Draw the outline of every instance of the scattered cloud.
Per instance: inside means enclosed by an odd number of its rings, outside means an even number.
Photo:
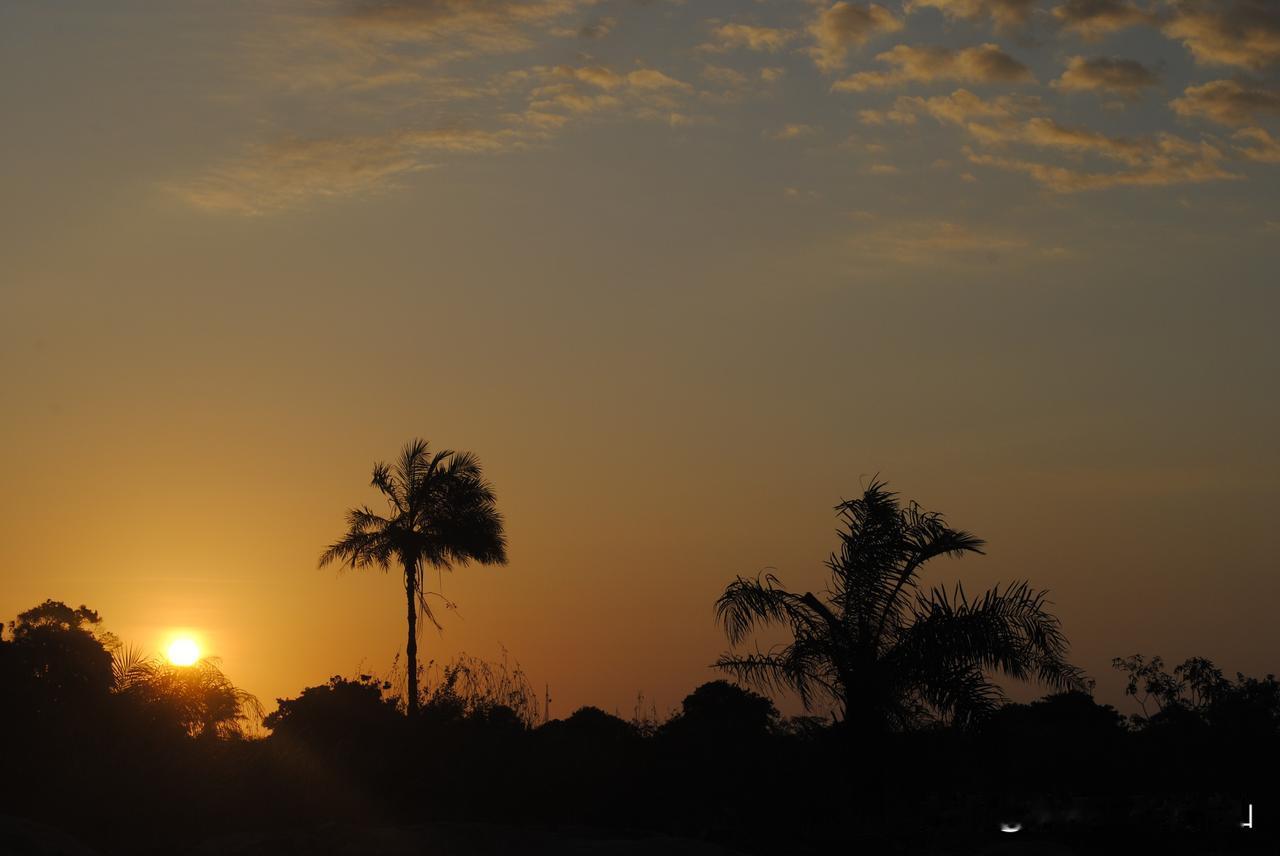
[[[1081,56],[1069,57],[1065,71],[1052,85],[1064,91],[1077,91],[1100,92],[1132,98],[1140,94],[1142,90],[1158,83],[1159,74],[1136,60],[1107,57],[1088,58]]]
[[[942,122],[964,126],[978,120],[989,122],[1011,122],[1021,115],[1036,109],[1041,105],[1039,99],[1033,96],[1001,96],[991,99],[984,99],[965,89],[959,89],[948,95],[925,97],[900,96],[895,103],[895,109],[902,112],[926,114]]]
[[[350,37],[365,39],[372,43],[397,44],[449,41],[479,53],[499,53],[528,49],[532,44],[530,31],[545,28],[591,4],[590,0],[341,0],[336,3],[321,2],[317,6],[334,6],[334,14],[326,16]]]
[[[1091,153],[1126,164],[1121,170],[1092,169],[1056,164],[1028,158],[985,153],[967,149],[966,155],[972,164],[1025,173],[1047,189],[1060,194],[1121,187],[1156,187],[1240,178],[1222,168],[1224,153],[1207,142],[1191,142],[1167,133],[1161,133],[1152,138],[1129,140],[1110,138],[1092,132],[1039,124],[1028,127],[1022,139],[1033,144],[1081,153]]]
[[[678,112],[682,98],[693,91],[692,86],[657,69],[643,67],[624,74],[599,65],[575,66],[560,65],[548,68],[537,68],[533,70],[543,82],[529,91],[527,110],[541,117],[562,114],[581,116],[606,112],[621,113],[636,118],[651,120],[657,118],[677,125],[690,123],[692,118]]]
[[[940,134],[952,148],[927,152],[960,163],[953,150],[963,142],[969,165],[1023,172],[1053,192],[1231,179],[1230,163],[1280,163],[1280,143],[1259,124],[1280,114],[1280,95],[1271,66],[1280,63],[1280,0],[1054,0],[1047,11],[1033,0],[806,0],[802,21],[693,23],[675,53],[647,55],[608,39],[567,63],[565,39],[604,40],[619,24],[602,0],[301,0],[270,16],[273,28],[246,37],[246,73],[262,91],[261,103],[305,132],[246,149],[172,189],[198,208],[255,214],[304,206],[320,199],[377,193],[406,184],[412,175],[463,153],[494,153],[554,139],[577,124],[607,120],[661,122],[677,128],[715,120],[697,111],[742,102],[756,90],[776,105],[789,60],[804,54],[826,75],[846,69],[853,51],[905,28],[925,8],[953,20],[1005,28],[1022,24],[1041,7],[1066,33],[1090,40],[1138,24],[1185,44],[1194,63],[1231,66],[1256,75],[1189,84],[1168,106],[1182,120],[1203,120],[1237,130],[1228,141],[1193,140],[1162,131],[1155,116],[1142,115],[1146,130],[1126,137],[1080,125],[1069,117],[1073,99],[1056,99],[1061,117],[1027,89],[996,97],[979,97],[970,87],[1036,83],[1029,66],[994,43],[960,46],[904,44],[878,46],[874,64],[837,73],[831,91],[875,94],[853,110],[863,126],[916,126],[928,118],[955,128],[964,135]],[[1070,55],[1051,87],[1060,92],[1098,92],[1104,107],[1120,107],[1160,81],[1156,69],[1136,59]],[[765,138],[794,141],[817,134],[817,124],[785,123],[787,114],[773,109],[763,125]],[[867,173],[892,174],[892,151],[880,140]],[[947,95],[913,95],[910,88],[947,82],[963,85]],[[315,128],[340,128],[346,132],[317,138]],[[749,53],[772,64],[760,68],[746,64]],[[847,135],[834,118],[826,131]],[[809,76],[798,74],[787,90],[800,86]]]
[[[878,126],[889,124],[906,125],[915,125],[918,120],[916,113],[908,109],[902,109],[896,105],[887,109],[865,109],[858,112],[859,119],[863,124]]]
[[[819,129],[811,125],[796,123],[789,123],[774,131],[767,134],[770,139],[781,141],[794,140],[813,136],[818,133]]]
[[[844,67],[849,50],[863,45],[876,35],[895,32],[903,29],[903,21],[883,6],[874,3],[864,4],[842,0],[821,11],[809,25],[808,30],[814,41],[810,53],[819,69],[828,73],[836,71]]]
[[[1028,19],[1036,0],[908,0],[907,7],[908,11],[913,11],[918,8],[930,7],[939,10],[948,18],[971,20],[989,18],[1002,28],[1024,24]]]
[[[1171,101],[1169,106],[1182,118],[1203,118],[1221,125],[1236,126],[1251,124],[1260,114],[1280,115],[1280,90],[1224,79],[1186,87],[1182,96]]]
[[[732,68],[708,64],[703,67],[702,72],[703,78],[717,85],[735,88],[748,85],[750,80],[745,73]]]
[[[878,55],[875,59],[893,67],[887,70],[859,72],[836,82],[832,88],[837,91],[858,92],[886,88],[915,82],[928,83],[940,80],[949,80],[973,83],[1016,83],[1034,80],[1027,66],[1002,51],[996,44],[987,44],[958,50],[939,46],[918,46],[900,45]]]
[[[1233,139],[1249,144],[1238,147],[1239,152],[1245,157],[1252,161],[1270,164],[1280,164],[1280,139],[1274,138],[1264,129],[1257,127],[1250,127],[1238,131],[1233,135]]]
[[[713,27],[710,41],[698,46],[702,50],[719,53],[735,49],[743,49],[766,52],[778,52],[797,36],[796,32],[790,30],[733,23],[727,23]]]
[[[1280,62],[1280,3],[1275,0],[1221,0],[1217,2],[1204,2],[1200,0],[1174,0],[1172,15],[1164,25],[1164,31],[1168,36],[1182,41],[1198,63],[1209,65],[1224,65],[1257,70]]]
[[[627,82],[631,87],[641,90],[663,90],[670,89],[687,91],[693,88],[689,84],[676,79],[656,69],[644,68],[629,73],[626,77]]]
[[[603,38],[613,31],[617,24],[617,19],[612,17],[602,17],[586,22],[576,29],[570,28],[561,28],[553,31],[555,35],[565,37],[574,37],[587,40],[595,40]]]
[[[1052,13],[1064,28],[1088,40],[1096,40],[1110,33],[1133,26],[1155,23],[1155,15],[1137,6],[1130,0],[1066,0],[1053,8]]]
[[[1032,115],[1044,106],[1035,96],[1007,96],[986,100],[962,88],[946,96],[896,98],[892,112],[895,116],[924,115],[963,129],[974,142],[962,150],[971,164],[1025,173],[1052,192],[1067,193],[1127,186],[1162,186],[1239,178],[1224,168],[1225,152],[1206,141],[1195,142],[1164,132],[1147,136],[1115,137],[1088,128],[1065,125],[1048,116]],[[1012,148],[1023,148],[1023,154],[1009,154]],[[1254,143],[1266,143],[1261,138],[1253,137]],[[901,117],[890,121],[908,122]],[[1044,159],[1056,156],[1057,161]]]

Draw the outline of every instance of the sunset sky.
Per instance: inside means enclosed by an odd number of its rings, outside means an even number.
[[[404,643],[404,596],[397,577],[316,569],[320,550],[342,535],[345,508],[376,500],[369,469],[415,435],[480,456],[508,520],[509,566],[462,569],[442,581],[459,610],[423,636],[423,658],[512,653],[560,716],[587,702],[630,715],[638,691],[663,714],[705,679],[723,646],[711,605],[732,577],[771,568],[793,589],[821,587],[839,499],[857,494],[873,474],[989,541],[989,555],[933,564],[925,581],[979,587],[1021,577],[1050,590],[1078,662],[1096,678],[1102,701],[1123,701],[1110,658],[1135,652],[1208,656],[1230,673],[1278,671],[1279,509],[1280,5],[1272,0],[888,0],[883,5],[799,0],[252,0],[6,0],[0,4],[0,619],[51,597],[101,610],[110,631],[159,652],[177,630],[193,632],[239,684],[270,702],[337,673],[385,672]]]

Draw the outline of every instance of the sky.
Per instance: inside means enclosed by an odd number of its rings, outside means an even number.
[[[438,581],[457,607],[421,639],[423,659],[509,656],[551,697],[553,717],[589,703],[630,716],[639,693],[661,715],[705,679],[723,646],[712,603],[733,577],[771,569],[792,589],[820,591],[836,525],[832,507],[874,477],[988,540],[988,555],[932,563],[923,581],[979,587],[1025,577],[1045,589],[1101,699],[1125,707],[1116,655],[1208,656],[1230,673],[1276,671],[1280,477],[1276,272],[1280,240],[1280,5],[1266,0],[913,0],[903,3],[713,0],[218,0],[8,0],[0,4],[0,618],[50,598],[95,607],[118,636],[156,652],[179,630],[194,634],[236,682],[268,702],[338,674],[387,673],[404,643],[403,594],[396,576],[316,569],[350,506],[375,501],[369,471],[414,436],[480,456],[507,520],[509,566],[460,569]]]

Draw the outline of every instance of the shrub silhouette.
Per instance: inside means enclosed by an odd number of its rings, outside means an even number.
[[[350,680],[334,675],[326,684],[305,688],[297,698],[277,699],[278,709],[265,717],[263,724],[279,739],[294,741],[316,747],[337,747],[362,735],[394,728],[397,715],[395,700],[382,695],[389,685],[365,674]]]
[[[664,736],[705,746],[719,744],[740,744],[763,739],[779,729],[779,714],[771,699],[723,680],[717,680],[702,684],[683,699],[680,711],[663,725],[661,731]]]

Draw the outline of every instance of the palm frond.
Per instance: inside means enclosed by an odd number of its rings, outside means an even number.
[[[971,601],[959,583],[951,593],[936,587],[928,595],[920,594],[913,609],[916,619],[896,645],[892,657],[904,665],[934,662],[946,666],[957,663],[989,671],[999,671],[1017,680],[1036,680],[1058,690],[1080,689],[1084,682],[1084,675],[1066,660],[1068,645],[1058,619],[1047,610],[1047,592],[1034,590],[1024,581],[1009,585],[1002,592],[998,585]]]
[[[820,697],[834,699],[838,694],[830,681],[812,667],[819,665],[817,661],[787,647],[766,653],[760,652],[739,656],[724,654],[714,663],[713,667],[732,674],[736,679],[766,692],[790,691],[796,693],[806,710],[810,710]]]
[[[136,646],[130,644],[117,648],[112,654],[112,669],[113,689],[117,692],[125,692],[152,678],[158,666],[158,661]]]
[[[794,630],[808,628],[822,623],[802,597],[781,588],[779,579],[771,573],[752,579],[739,576],[728,586],[715,605],[716,620],[722,626],[731,646],[739,645],[753,630],[773,625],[787,625]]]

